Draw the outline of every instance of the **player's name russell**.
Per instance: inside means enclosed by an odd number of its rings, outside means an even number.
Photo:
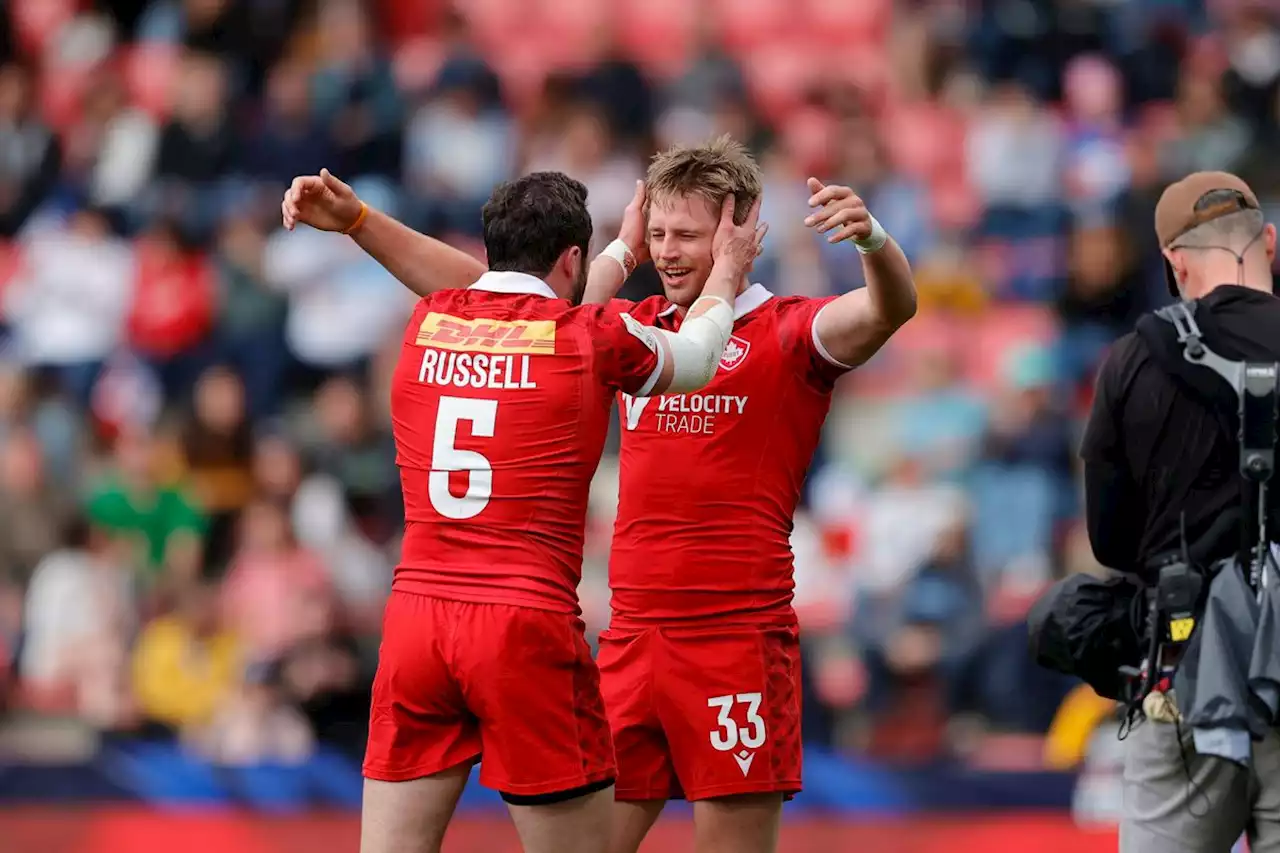
[[[478,389],[533,389],[539,387],[531,377],[530,362],[531,356],[457,352],[443,351],[429,348],[424,351],[418,377],[419,382],[461,388],[470,387]]]

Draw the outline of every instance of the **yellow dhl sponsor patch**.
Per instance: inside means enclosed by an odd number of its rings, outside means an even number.
[[[431,312],[423,319],[416,337],[416,345],[457,351],[496,353],[532,353],[553,354],[555,350],[556,323],[552,320],[508,321],[481,319],[472,320]]]

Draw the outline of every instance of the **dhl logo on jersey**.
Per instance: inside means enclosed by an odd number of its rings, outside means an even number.
[[[422,321],[416,337],[416,345],[458,351],[506,354],[527,353],[553,354],[555,350],[556,323],[552,320],[504,321],[483,319],[471,320],[430,312]]]

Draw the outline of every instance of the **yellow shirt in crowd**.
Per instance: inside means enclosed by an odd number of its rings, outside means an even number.
[[[141,711],[146,718],[178,728],[202,724],[210,719],[218,706],[238,683],[242,669],[238,645],[232,633],[222,631],[203,637],[196,636],[187,624],[174,616],[154,620],[142,633],[134,655],[133,676]]]

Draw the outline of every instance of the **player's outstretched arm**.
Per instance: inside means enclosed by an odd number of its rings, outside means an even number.
[[[322,230],[348,235],[393,276],[418,296],[425,296],[438,290],[466,287],[475,282],[487,269],[483,263],[462,251],[412,229],[361,201],[351,187],[334,176],[325,168],[317,175],[296,177],[282,199],[282,220],[285,228],[292,230],[300,223]]]
[[[713,267],[701,295],[690,308],[678,332],[643,326],[625,313],[621,317],[631,333],[645,342],[658,356],[657,365],[643,385],[635,392],[637,396],[651,396],[665,392],[686,393],[700,389],[713,379],[733,327],[733,302],[745,277],[758,255],[768,225],[758,223],[760,200],[756,200],[742,226],[733,224],[735,198],[730,194],[723,202],[720,222],[713,241]]]
[[[831,359],[847,367],[857,367],[876,353],[898,329],[914,316],[917,306],[917,295],[910,265],[903,251],[871,215],[863,202],[848,186],[824,185],[817,178],[810,178],[807,184],[812,194],[808,205],[817,208],[805,221],[806,226],[828,234],[828,242],[852,241],[862,255],[866,287],[844,295],[825,306],[815,318],[815,336]]]
[[[591,263],[583,299],[584,304],[607,304],[615,297],[625,281],[638,266],[649,259],[647,233],[646,187],[643,181],[637,181],[635,193],[625,210],[618,238],[611,242]]]

